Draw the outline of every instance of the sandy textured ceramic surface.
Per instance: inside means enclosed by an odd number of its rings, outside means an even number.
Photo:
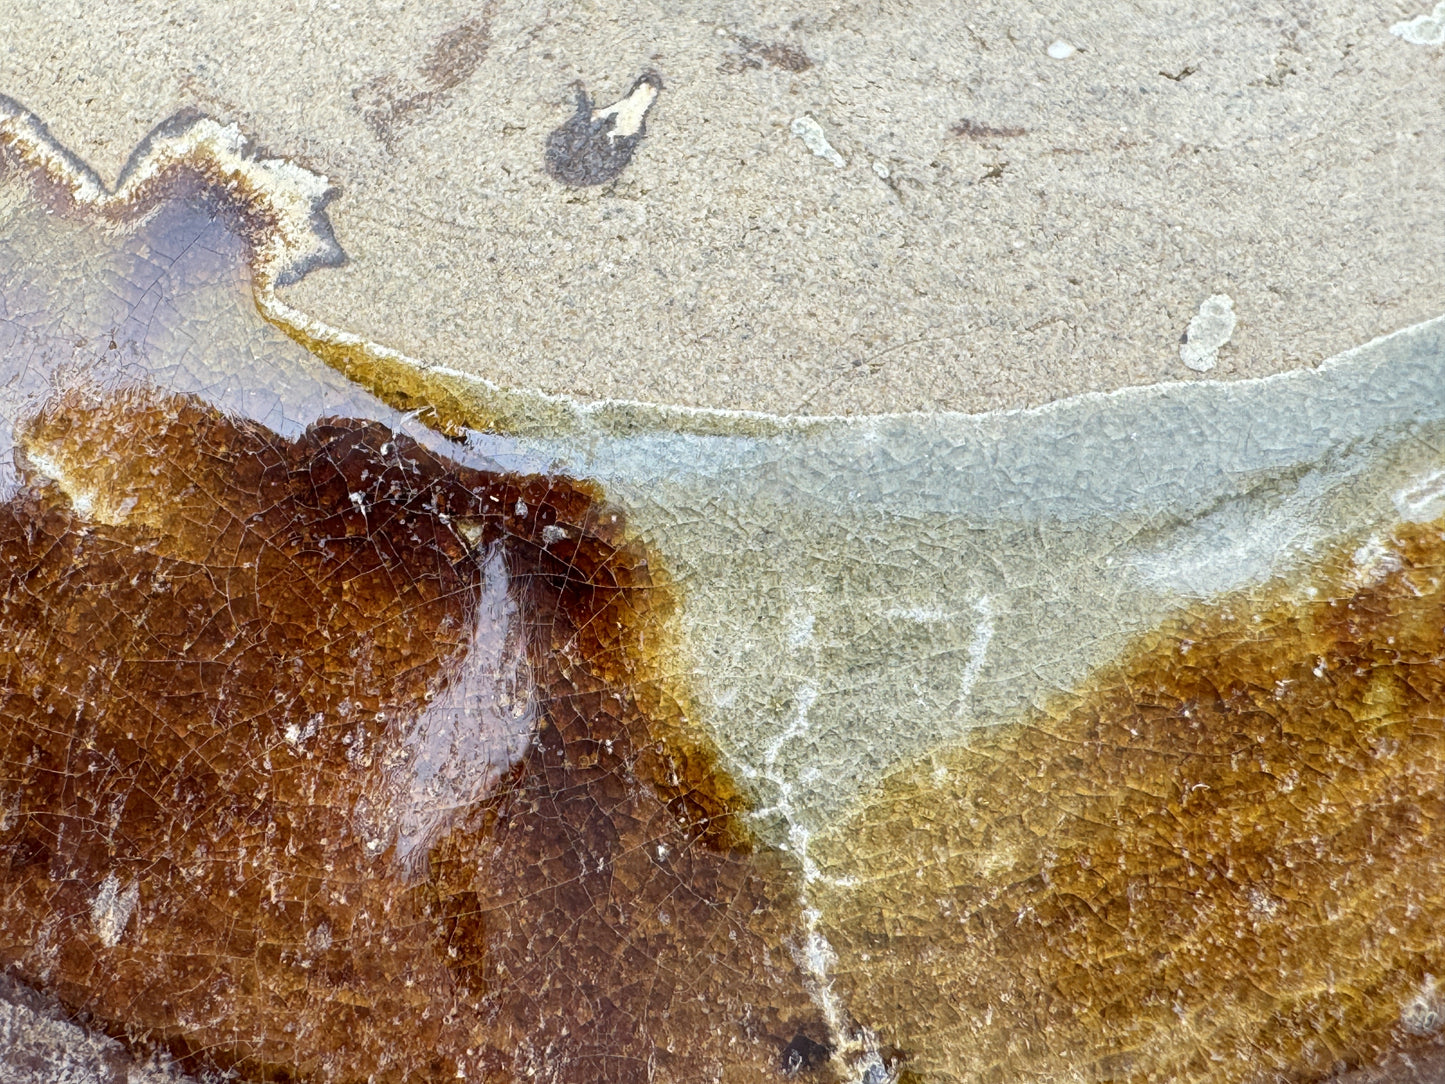
[[[1240,325],[1211,375],[1230,379],[1304,367],[1441,311],[1444,100],[1439,96],[1440,52],[1391,31],[1431,11],[1425,0],[1254,0],[1187,7],[1158,0],[997,4],[699,0],[557,7],[537,0],[179,5],[167,0],[9,0],[0,59],[0,91],[19,95],[109,180],[149,128],[187,106],[241,124],[268,149],[344,182],[347,197],[332,210],[350,265],[297,284],[289,298],[357,333],[494,380],[565,393],[713,406],[820,413],[1012,407],[1126,385],[1196,379],[1179,358],[1180,339],[1208,297],[1230,295]],[[597,104],[615,103],[647,71],[664,81],[630,165],[611,185],[573,190],[547,174],[546,138],[574,114],[579,81]],[[810,117],[846,166],[815,155],[793,125]],[[1047,50],[1060,39],[1073,47],[1061,60]]]
[[[1011,412],[789,417],[578,399],[505,385],[337,328],[331,310],[296,302],[340,258],[327,179],[249,145],[237,128],[187,113],[154,130],[109,187],[21,107],[1,100],[0,448],[0,715],[0,956],[12,981],[0,998],[37,1074],[73,1041],[75,1072],[236,1074],[250,1080],[1231,1080],[1315,1080],[1430,1063],[1442,1016],[1441,644],[1445,321],[1423,322],[1306,369],[1260,379],[1137,387]],[[372,122],[391,140],[459,93],[446,64],[479,65],[486,11],[413,78],[370,83]],[[666,104],[670,83],[628,116],[588,114],[588,139],[622,135]],[[737,64],[807,72],[799,55],[748,37]]]

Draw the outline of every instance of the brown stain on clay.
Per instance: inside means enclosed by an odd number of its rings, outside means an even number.
[[[495,3],[487,3],[478,15],[464,21],[438,38],[418,67],[416,81],[405,81],[393,72],[378,76],[352,92],[353,99],[362,105],[362,116],[379,140],[393,150],[404,131],[443,105],[454,90],[472,77],[485,59],[491,44],[491,23],[495,13]]]
[[[855,1014],[912,1054],[923,1076],[970,1081],[1316,1081],[1433,1046],[1445,1025],[1445,684],[1445,536],[1439,524],[1403,526],[1377,548],[1331,556],[1304,584],[1234,597],[1158,631],[1078,692],[1020,724],[979,733],[894,774],[848,823],[819,845],[820,864],[856,877],[855,887],[826,887],[825,927],[840,958],[837,980]]]
[[[828,1038],[787,950],[797,924],[796,872],[739,826],[740,797],[688,722],[685,700],[667,674],[673,596],[662,573],[595,490],[557,478],[487,473],[458,466],[374,422],[322,418],[293,442],[189,398],[139,390],[66,393],[30,424],[21,441],[25,487],[0,510],[0,958],[8,970],[129,1043],[161,1043],[193,1070],[216,1067],[266,1081],[610,1080],[776,1080],[787,1049]],[[423,861],[404,862],[384,828],[395,779],[428,760],[405,740],[421,712],[461,681],[490,559],[501,555],[539,710],[535,737],[518,763],[484,796],[447,811]]]
[[[969,118],[964,118],[950,128],[953,135],[978,141],[1005,138],[1017,138],[1028,134],[1026,129],[1019,127],[998,127],[979,122]]]
[[[740,52],[728,54],[719,66],[719,70],[727,74],[736,74],[746,70],[762,68],[765,64],[774,69],[796,74],[809,70],[814,66],[814,61],[801,46],[781,41],[767,42],[741,35],[733,35],[733,40],[740,47]]]

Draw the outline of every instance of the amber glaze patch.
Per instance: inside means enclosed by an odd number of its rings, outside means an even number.
[[[819,846],[820,860],[869,874],[827,891],[826,925],[855,1014],[910,1051],[920,1072],[969,1081],[1313,1081],[1438,1038],[1445,1016],[1445,537],[1438,525],[1404,525],[1394,537],[1328,561],[1307,587],[1232,598],[1150,637],[1078,695],[1023,724],[978,735],[968,747],[943,750],[892,776],[851,822]]]
[[[737,826],[738,798],[704,746],[688,739],[683,710],[659,675],[671,600],[659,572],[596,493],[575,482],[464,469],[373,422],[323,418],[293,442],[186,397],[137,391],[62,395],[21,435],[22,488],[0,511],[0,959],[11,972],[131,1043],[161,1042],[190,1068],[229,1067],[251,1080],[319,1082],[769,1080],[810,1049],[809,1076],[828,1076],[824,1027],[786,948],[797,921],[794,872]],[[425,856],[404,861],[385,803],[399,800],[395,779],[435,778],[458,766],[409,745],[420,713],[454,695],[476,649],[490,575],[518,621],[532,701],[502,705],[535,733],[474,801],[438,811]]]

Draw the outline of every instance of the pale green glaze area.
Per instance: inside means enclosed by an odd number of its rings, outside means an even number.
[[[580,412],[594,427],[555,441],[523,440],[523,449],[604,484],[684,586],[688,649],[708,729],[769,806],[788,788],[794,823],[813,831],[834,818],[894,764],[981,727],[1000,724],[1074,686],[1128,642],[1189,602],[1286,572],[1337,540],[1361,540],[1401,519],[1438,515],[1445,482],[1430,477],[1445,467],[1445,321],[1435,320],[1367,345],[1314,370],[1247,382],[1168,385],[1074,398],[1037,410],[973,416],[943,414],[776,422],[772,435],[729,437],[678,432],[680,412],[627,407],[629,434],[612,433],[607,412]]]

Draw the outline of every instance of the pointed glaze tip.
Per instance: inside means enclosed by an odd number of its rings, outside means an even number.
[[[288,160],[264,156],[234,123],[225,124],[194,109],[182,110],[153,128],[139,143],[124,166],[114,187],[109,187],[90,166],[61,144],[41,119],[12,98],[0,94],[0,168],[24,170],[53,186],[63,204],[119,222],[137,221],[159,201],[180,191],[200,191],[217,199],[239,219],[252,250],[252,270],[261,289],[292,284],[316,267],[341,265],[347,259],[335,236],[325,208],[340,192],[326,177]]]

